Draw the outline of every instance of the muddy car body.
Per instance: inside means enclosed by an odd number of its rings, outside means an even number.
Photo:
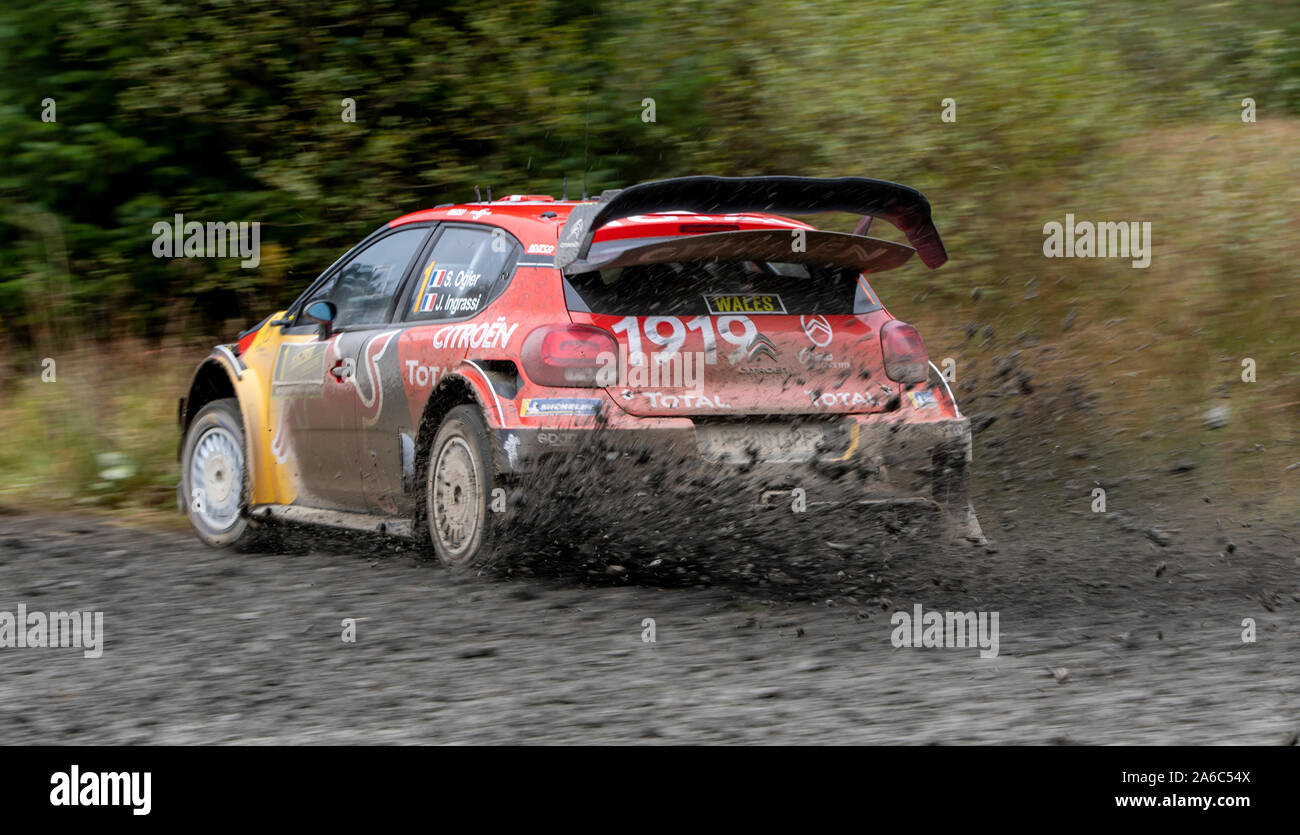
[[[275,520],[328,524],[428,539],[443,562],[476,565],[492,557],[494,532],[511,523],[508,497],[519,490],[595,480],[605,496],[689,485],[701,473],[735,505],[757,505],[801,491],[809,502],[848,507],[911,502],[933,507],[946,536],[978,541],[982,536],[967,495],[971,430],[913,327],[893,318],[876,296],[868,277],[903,264],[915,251],[930,269],[947,259],[924,196],[901,185],[865,179],[691,177],[647,183],[581,202],[526,195],[415,212],[385,224],[334,263],[291,305],[212,353],[199,367],[180,406],[182,505],[201,538],[213,546],[248,542]],[[854,235],[821,231],[785,215],[843,210],[865,216]],[[912,247],[864,235],[872,216],[899,227]]]

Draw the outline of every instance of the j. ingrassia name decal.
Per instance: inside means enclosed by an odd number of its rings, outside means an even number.
[[[182,213],[174,215],[174,222],[158,221],[151,227],[155,238],[152,249],[153,256],[160,258],[212,258],[241,257],[240,266],[244,268],[256,268],[260,262],[260,222],[209,222],[185,221]]]
[[[29,612],[25,604],[18,604],[16,612],[0,611],[0,649],[19,648],[81,648],[85,658],[100,658],[103,651],[103,612],[57,611],[48,612],[36,611]]]
[[[434,262],[430,262],[425,269],[420,290],[416,295],[413,312],[418,313],[439,312],[455,314],[476,311],[482,300],[482,295],[460,297],[448,291],[453,290],[462,292],[467,288],[476,288],[483,276],[470,269],[453,270],[448,268],[435,268]]]

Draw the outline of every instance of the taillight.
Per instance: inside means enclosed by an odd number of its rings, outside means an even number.
[[[603,329],[585,325],[571,324],[536,328],[528,335],[522,346],[521,358],[525,373],[534,382],[541,385],[560,387],[601,387],[612,384],[616,378],[618,347],[612,335]]]
[[[928,378],[928,353],[920,334],[913,325],[892,319],[881,328],[881,342],[884,367],[886,375],[891,379],[900,383],[924,383]]]

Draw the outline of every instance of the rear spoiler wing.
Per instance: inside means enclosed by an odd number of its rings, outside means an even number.
[[[688,212],[702,214],[770,213],[780,215],[840,211],[882,218],[902,231],[925,265],[933,270],[946,262],[948,256],[931,218],[930,204],[921,193],[909,187],[885,181],[854,177],[828,179],[787,176],[739,177],[692,176],[650,182],[602,194],[597,202],[577,204],[571,212],[559,236],[555,265],[569,273],[571,265],[585,263],[596,231],[612,221],[636,215],[663,212]]]

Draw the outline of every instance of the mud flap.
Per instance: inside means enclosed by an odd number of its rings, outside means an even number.
[[[942,531],[945,538],[954,541],[965,541],[976,544],[987,544],[988,540],[984,535],[970,499],[969,481],[970,471],[970,439],[952,440],[937,445],[932,452],[933,472],[932,496],[940,509]]]

